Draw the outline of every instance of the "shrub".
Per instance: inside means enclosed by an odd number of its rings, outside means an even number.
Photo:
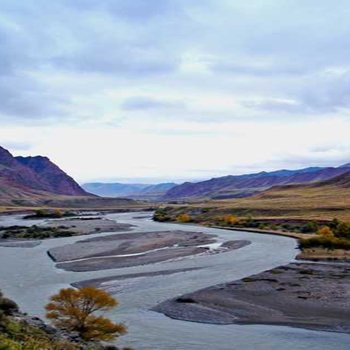
[[[155,221],[162,222],[170,221],[171,219],[171,218],[168,214],[166,208],[158,208],[155,212],[153,216],[153,220]]]
[[[11,315],[19,310],[18,305],[13,301],[7,298],[3,297],[3,295],[0,290],[0,312],[5,315]]]
[[[302,227],[301,232],[306,233],[313,233],[317,232],[319,228],[318,224],[314,221],[309,221],[306,225]]]
[[[187,223],[192,221],[192,219],[190,215],[186,213],[182,213],[184,214],[179,214],[176,218],[177,221],[183,223]]]
[[[350,223],[340,222],[337,226],[334,231],[334,235],[337,237],[341,238],[345,238],[350,239]]]
[[[335,249],[339,249],[350,250],[350,241],[347,240],[342,238],[339,238],[331,236],[317,236],[319,237],[314,237],[307,239],[301,239],[299,242],[299,248],[303,249],[312,248],[321,248],[333,250]]]
[[[334,237],[333,233],[329,226],[324,226],[318,230],[317,234],[322,236],[329,237]]]
[[[239,222],[239,220],[236,216],[232,215],[225,215],[223,219],[223,220],[225,224],[230,226],[233,225],[237,225]]]

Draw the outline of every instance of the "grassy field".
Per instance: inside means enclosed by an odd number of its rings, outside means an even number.
[[[322,220],[330,220],[336,217],[337,218],[344,221],[350,221],[350,187],[341,187],[331,184],[323,186],[291,186],[276,188],[262,193],[254,197],[241,199],[234,201],[224,201],[220,206],[230,206],[233,210],[248,211],[253,215],[265,217],[279,217],[298,218]]]
[[[216,215],[232,214],[241,217],[251,216],[255,218],[277,218],[294,219],[317,220],[331,220],[334,218],[344,221],[350,221],[350,187],[336,185],[330,182],[319,185],[294,185],[274,188],[252,197],[225,200],[209,201],[176,205],[172,205],[173,208],[183,208],[187,207],[189,211],[206,211]]]

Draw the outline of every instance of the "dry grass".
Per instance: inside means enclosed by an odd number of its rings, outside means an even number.
[[[330,220],[336,217],[343,221],[350,221],[350,188],[329,185],[320,187],[314,186],[288,186],[272,189],[255,196],[246,198],[215,201],[187,204],[191,207],[198,207],[203,208],[207,207],[225,210],[229,209],[238,216],[245,216],[250,215],[256,218],[284,218],[303,219]]]

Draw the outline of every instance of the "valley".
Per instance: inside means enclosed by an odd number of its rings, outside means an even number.
[[[217,325],[173,320],[159,313],[150,310],[166,300],[231,281],[236,281],[290,263],[297,253],[295,241],[291,238],[261,235],[242,231],[233,231],[172,223],[158,223],[151,220],[152,213],[124,213],[120,214],[107,214],[106,218],[121,224],[133,225],[132,232],[128,233],[121,232],[120,235],[130,234],[142,236],[148,232],[196,232],[198,236],[215,235],[221,242],[250,240],[251,244],[238,249],[219,254],[197,254],[150,264],[82,272],[66,271],[57,268],[48,256],[46,251],[69,245],[74,246],[82,237],[71,237],[43,240],[39,246],[28,248],[16,248],[0,247],[0,276],[4,283],[2,290],[17,301],[22,309],[34,316],[43,316],[43,306],[50,295],[62,287],[72,284],[96,284],[117,296],[121,304],[118,311],[109,315],[112,319],[124,321],[130,332],[118,341],[118,345],[132,346],[136,349],[179,349],[186,343],[191,349],[200,350],[204,342],[214,349],[218,338],[224,341],[221,348],[227,350],[232,349],[233,342],[239,347],[245,347],[248,339],[256,344],[256,349],[279,349],[283,345],[285,349],[299,349],[316,346],[322,350],[328,350],[332,344],[337,344],[337,349],[347,349],[349,338],[348,334],[313,331],[302,329],[256,324],[244,327],[238,324],[224,325]],[[5,226],[7,221],[19,224],[24,221],[20,215],[0,217],[0,224]],[[90,235],[89,240],[95,240],[97,244],[101,238],[112,236],[103,232]],[[11,266],[13,273],[9,274],[7,266]],[[275,278],[289,278],[274,274]]]

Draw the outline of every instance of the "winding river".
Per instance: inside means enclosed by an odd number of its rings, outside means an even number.
[[[10,248],[0,247],[0,286],[4,293],[17,301],[23,311],[42,317],[44,313],[43,306],[47,303],[49,296],[71,283],[92,278],[136,273],[189,268],[202,268],[196,270],[172,274],[122,279],[112,286],[121,305],[108,316],[117,321],[123,321],[128,327],[129,333],[118,341],[119,345],[130,346],[138,350],[243,350],[247,349],[262,350],[349,350],[350,335],[337,333],[311,331],[287,327],[255,325],[210,325],[174,320],[148,310],[154,305],[169,298],[216,284],[242,278],[292,261],[297,253],[295,240],[284,237],[215,229],[186,225],[153,222],[150,217],[144,213],[108,214],[109,219],[134,225],[134,232],[177,230],[197,231],[216,234],[220,238],[234,240],[249,240],[253,243],[241,249],[219,254],[188,257],[149,265],[90,272],[69,272],[57,269],[47,255],[48,249],[81,240],[81,236],[46,240],[40,245],[33,248]],[[24,224],[19,216],[1,216],[0,225]],[[106,235],[111,233],[99,233],[88,236]]]

